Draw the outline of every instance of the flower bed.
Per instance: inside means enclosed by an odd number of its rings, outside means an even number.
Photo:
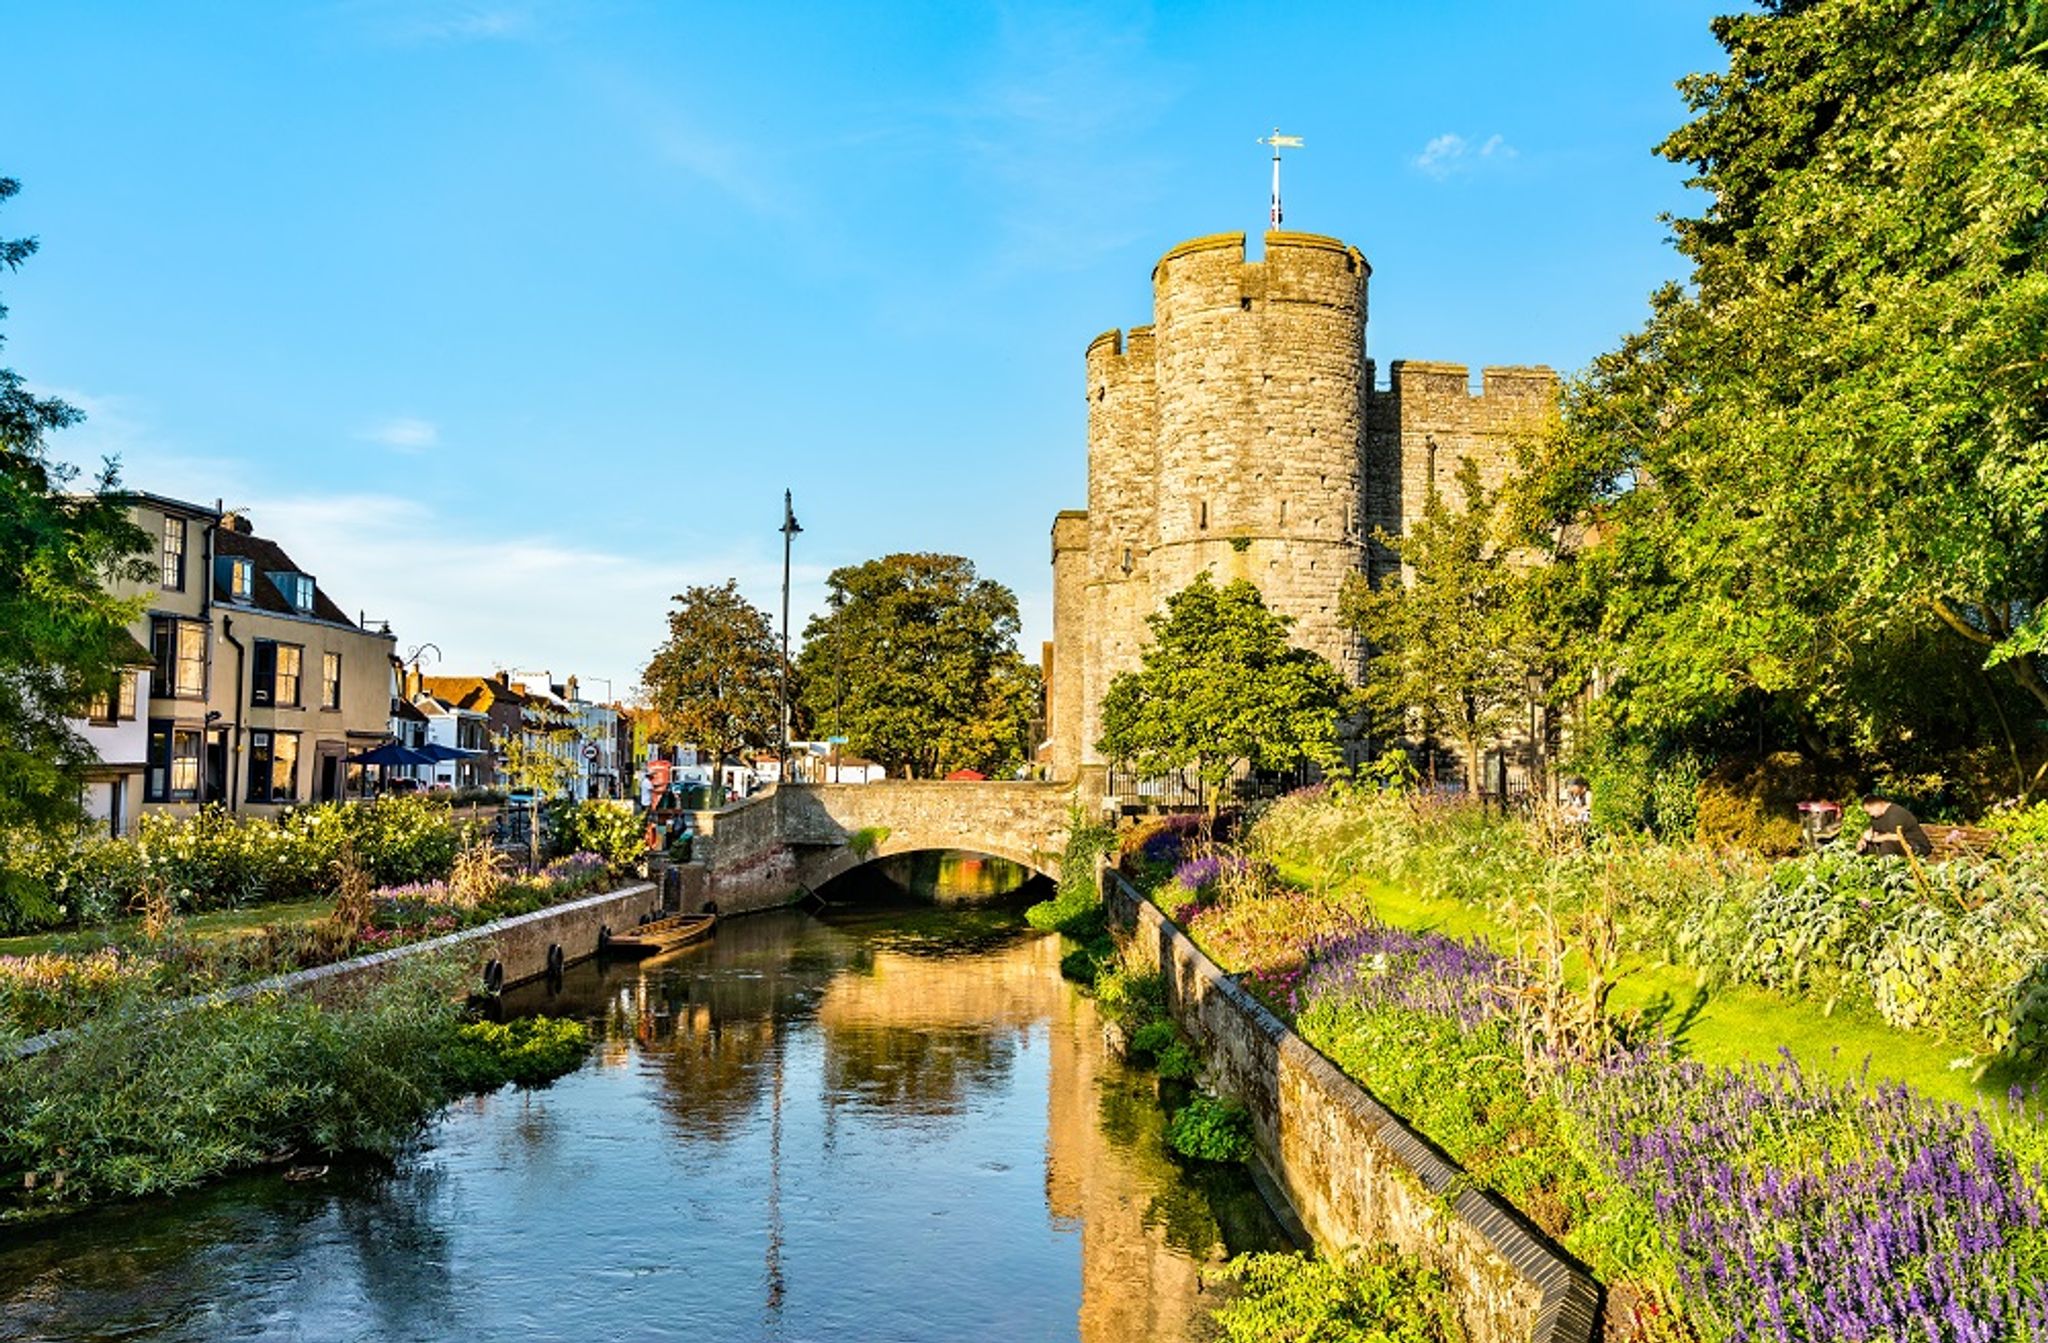
[[[1643,1025],[1607,1013],[1600,975],[1614,962],[1614,920],[1597,917],[1619,904],[1626,936],[1641,943],[1718,917],[1755,961],[1773,923],[1813,933],[1773,963],[1805,963],[1802,982],[1845,994],[1870,976],[1855,960],[1912,907],[1938,908],[1997,947],[1961,949],[1937,967],[1962,974],[2024,959],[2026,917],[2015,911],[1973,918],[2032,878],[1926,871],[1902,884],[1885,866],[1815,859],[1773,870],[1692,851],[1545,852],[1500,823],[1475,823],[1401,800],[1337,795],[1281,804],[1246,836],[1242,865],[1161,851],[1125,865],[1209,952],[1331,1059],[1587,1263],[1609,1284],[1609,1316],[1640,1336],[1740,1340],[2048,1338],[2048,1232],[2043,1226],[2042,1129],[2019,1102],[1991,1112],[1935,1103],[1904,1086],[1822,1079],[1791,1060],[1730,1070],[1689,1061]],[[1508,882],[1544,900],[1534,934],[1520,947],[1378,924],[1363,881],[1416,879],[1477,901],[1501,897]],[[1837,925],[1789,919],[1773,899],[1817,886],[1846,911]],[[1269,875],[1283,861],[1316,890],[1285,886]],[[1705,874],[1713,891],[1659,905]],[[1880,896],[1841,894],[1873,872]],[[1732,950],[1721,973],[1742,979]]]

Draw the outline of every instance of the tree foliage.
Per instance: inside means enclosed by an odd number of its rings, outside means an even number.
[[[807,623],[798,668],[806,717],[817,735],[848,737],[848,748],[898,772],[930,777],[969,767],[994,777],[1008,776],[1031,755],[1030,727],[1039,711],[1039,673],[1015,649],[1020,624],[1015,594],[998,582],[978,577],[969,559],[939,554],[896,554],[835,570],[828,578],[828,610]]]
[[[1240,579],[1218,589],[1205,571],[1148,619],[1153,638],[1141,654],[1140,669],[1119,674],[1109,686],[1102,705],[1103,737],[1098,747],[1108,756],[1154,772],[1194,766],[1214,797],[1240,765],[1280,769],[1304,761],[1334,765],[1338,723],[1349,693],[1341,674],[1320,656],[1287,643],[1291,618],[1267,608],[1256,586]]]
[[[1711,204],[1673,226],[1692,281],[1655,294],[1648,322],[1569,389],[1563,431],[1533,458],[1515,506],[1527,542],[1545,545],[1572,567],[1560,619],[1578,619],[1586,669],[1603,670],[1617,730],[1660,742],[1713,734],[1740,719],[1782,723],[1806,752],[1884,759],[1938,736],[2004,730],[2012,757],[2048,708],[2042,658],[2048,597],[2048,88],[2038,13],[1914,0],[1788,0],[1714,23],[1730,67],[1681,84],[1695,115],[1659,151],[1692,167]],[[1929,679],[1958,692],[1928,699]]]
[[[712,761],[715,787],[717,766],[744,748],[765,746],[775,737],[780,701],[780,652],[768,615],[741,595],[734,579],[719,586],[694,586],[674,598],[667,639],[658,647],[643,673],[642,684],[658,722],[657,736],[664,742],[694,745]]]
[[[1381,538],[1402,561],[1402,573],[1375,587],[1361,574],[1348,579],[1340,600],[1343,619],[1370,647],[1363,698],[1381,737],[1430,740],[1446,731],[1464,746],[1469,781],[1476,781],[1483,746],[1510,733],[1526,718],[1529,674],[1543,672],[1549,661],[1528,608],[1534,580],[1525,567],[1509,563],[1498,494],[1483,487],[1475,462],[1461,461],[1457,480],[1464,507],[1456,509],[1439,491],[1430,491],[1422,515],[1405,536]]]
[[[108,585],[122,578],[145,582],[152,573],[140,556],[150,541],[131,521],[110,461],[85,493],[70,490],[77,472],[47,456],[45,436],[83,418],[71,405],[33,393],[15,370],[0,367],[0,829],[24,825],[47,834],[79,819],[83,772],[94,757],[89,745],[64,722],[67,716],[79,716],[92,695],[112,692],[136,645],[126,629],[142,608],[140,602],[115,596]],[[0,239],[0,264],[12,273],[36,251],[35,239]],[[0,203],[17,194],[18,182],[0,177]]]

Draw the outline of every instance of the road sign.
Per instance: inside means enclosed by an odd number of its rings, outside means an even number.
[[[585,760],[594,761],[598,758],[600,753],[597,743],[587,743],[583,748],[582,754]]]
[[[850,738],[843,736],[831,736],[826,739],[827,744],[836,746],[848,744]]]

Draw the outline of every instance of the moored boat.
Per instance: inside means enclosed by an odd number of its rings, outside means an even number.
[[[655,919],[610,938],[605,949],[612,953],[635,956],[652,955],[671,950],[702,939],[711,933],[717,917],[714,913],[675,914]]]

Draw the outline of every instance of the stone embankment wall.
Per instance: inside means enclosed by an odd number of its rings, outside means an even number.
[[[163,1007],[163,1015],[173,1015],[208,1001],[237,1001],[268,992],[303,993],[328,1003],[373,981],[408,958],[448,951],[464,952],[481,980],[481,970],[494,958],[504,967],[504,983],[508,985],[545,976],[551,947],[561,946],[565,963],[574,963],[596,954],[601,929],[624,931],[661,907],[661,893],[656,883],[638,882],[608,892],[433,939],[239,986],[219,994],[179,1000]],[[27,1057],[64,1043],[70,1031],[54,1031],[30,1038],[17,1048],[15,1057]]]
[[[1105,874],[1105,897],[1113,918],[1165,975],[1170,1009],[1204,1053],[1217,1089],[1245,1104],[1251,1114],[1257,1159],[1321,1249],[1387,1243],[1436,1263],[1448,1278],[1471,1343],[1588,1343],[1598,1335],[1600,1291],[1592,1276],[1495,1196],[1472,1188],[1458,1167],[1243,990],[1158,909],[1113,871]]]

